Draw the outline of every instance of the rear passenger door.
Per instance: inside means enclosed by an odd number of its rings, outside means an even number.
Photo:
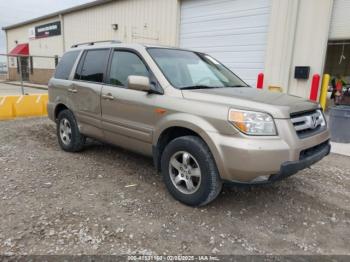
[[[135,51],[129,50],[115,50],[112,52],[109,73],[106,85],[103,86],[101,98],[102,116],[102,124],[105,134],[105,138],[109,141],[120,146],[145,154],[150,154],[152,150],[152,137],[155,121],[154,105],[159,95],[155,94],[150,94],[146,92],[128,89],[127,86],[127,80],[130,75],[145,76],[150,77],[151,81],[155,79],[147,66],[140,56]]]
[[[103,81],[105,80],[110,50],[111,49],[93,49],[85,51],[77,67],[72,87],[68,91],[71,106],[80,127],[80,130],[83,134],[97,138],[103,138],[103,133],[101,129],[101,99],[100,99]]]

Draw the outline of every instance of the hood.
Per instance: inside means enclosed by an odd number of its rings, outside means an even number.
[[[290,95],[262,90],[248,87],[250,88],[221,88],[209,89],[187,90],[182,91],[184,98],[186,99],[224,104],[230,107],[240,109],[252,110],[269,113],[275,118],[290,118],[290,114],[300,112],[314,110],[318,108],[318,104],[302,98]]]

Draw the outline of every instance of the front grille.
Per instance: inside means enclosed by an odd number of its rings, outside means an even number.
[[[302,160],[306,158],[315,154],[316,154],[321,151],[326,147],[329,145],[329,141],[326,141],[318,145],[311,148],[306,149],[300,152],[300,158],[298,159]]]
[[[299,138],[303,138],[308,137],[320,132],[320,131],[324,130],[326,123],[325,125],[325,120],[320,110],[316,110],[312,111],[293,114],[291,116],[291,121],[294,127]]]

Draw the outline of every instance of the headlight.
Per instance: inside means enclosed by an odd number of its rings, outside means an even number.
[[[323,109],[318,109],[317,112],[319,115],[319,119],[321,126],[322,127],[323,127],[327,126],[327,122],[322,110]]]
[[[266,136],[270,136],[277,135],[275,124],[273,118],[268,114],[260,112],[247,111],[232,109],[229,112],[229,116],[228,120],[237,128],[242,132],[248,135]]]

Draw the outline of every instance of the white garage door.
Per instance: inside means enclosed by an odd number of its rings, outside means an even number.
[[[255,86],[258,73],[264,72],[265,53],[267,42],[267,38],[271,5],[270,0],[182,0],[181,8],[180,47],[192,49],[208,53],[219,60],[236,73],[244,80],[250,84]]]
[[[350,1],[348,0],[335,0],[334,3],[332,17],[330,29],[330,39],[333,40],[337,40],[350,39]]]

